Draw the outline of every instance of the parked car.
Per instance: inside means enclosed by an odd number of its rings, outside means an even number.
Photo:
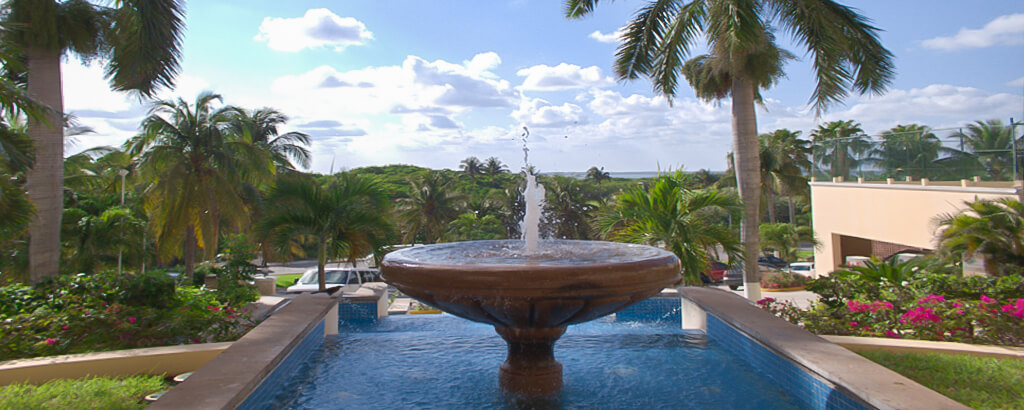
[[[709,261],[710,269],[702,273],[702,274],[708,277],[711,282],[715,283],[719,283],[723,281],[726,272],[729,268],[727,264],[717,261]]]
[[[729,267],[724,276],[723,283],[733,290],[738,290],[743,284],[743,263],[739,262]],[[758,261],[758,270],[760,275],[773,271],[779,271],[774,265],[764,262]]]
[[[325,269],[326,283],[326,287],[353,285],[359,285],[370,282],[381,282],[380,273],[378,269],[355,268],[346,268],[342,269],[332,268]],[[288,287],[285,291],[291,293],[310,292],[314,292],[319,290],[317,271],[315,268],[307,271],[295,281],[295,285]]]
[[[795,262],[789,265],[788,271],[793,273],[797,273],[805,276],[812,277],[815,275],[815,270],[813,262]]]
[[[783,269],[787,267],[789,263],[779,258],[774,256],[769,255],[767,256],[761,256],[757,259],[759,264],[766,264],[771,266],[776,269]]]

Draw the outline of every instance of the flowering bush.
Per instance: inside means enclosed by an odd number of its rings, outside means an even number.
[[[163,288],[164,278],[146,275],[128,275],[136,278],[123,278],[111,273],[91,275],[64,276],[34,288],[15,286],[0,287],[0,360],[28,357],[178,344],[234,340],[249,329],[248,313],[241,310],[239,305],[229,305],[218,301],[216,292],[200,288]],[[167,293],[157,295],[156,290]]]
[[[814,304],[811,309],[803,311],[773,300],[757,302],[759,306],[789,321],[802,325],[810,331],[820,334],[846,335],[952,341],[970,343],[1024,346],[1024,298],[1000,300],[984,295],[975,300],[948,299],[941,295],[929,294],[906,305],[898,305],[888,301],[878,300],[869,301],[849,300],[844,309],[832,309],[821,303]]]
[[[773,272],[763,275],[761,282],[761,287],[768,289],[775,289],[799,287],[805,286],[809,280],[809,278],[801,274],[789,272]]]

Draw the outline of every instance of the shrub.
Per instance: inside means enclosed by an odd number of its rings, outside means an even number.
[[[761,280],[761,287],[767,289],[776,289],[800,287],[805,286],[810,279],[807,277],[798,273],[788,272],[772,272],[764,275]]]

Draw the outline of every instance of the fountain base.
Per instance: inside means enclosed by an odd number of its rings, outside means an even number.
[[[558,392],[562,387],[562,366],[554,357],[553,351],[554,343],[565,333],[566,327],[550,328],[509,328],[496,326],[495,330],[508,344],[508,355],[499,372],[499,385],[503,390],[514,393],[533,396],[542,395],[550,395]]]

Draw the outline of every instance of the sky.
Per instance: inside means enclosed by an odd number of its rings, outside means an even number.
[[[181,72],[173,89],[162,91],[157,98],[193,100],[204,89],[222,95],[224,103],[251,109],[271,106],[291,118],[283,131],[301,131],[313,138],[311,171],[323,173],[372,165],[406,164],[455,170],[466,157],[498,158],[515,172],[523,167],[523,128],[528,129],[529,162],[542,172],[580,172],[594,166],[615,172],[696,169],[724,170],[731,145],[730,101],[701,102],[684,83],[671,104],[653,92],[649,80],[616,81],[612,67],[618,42],[616,33],[647,0],[602,1],[592,15],[576,21],[564,18],[562,0],[348,0],[344,1],[188,0]],[[919,123],[943,131],[985,119],[1024,120],[1024,3],[1019,0],[862,0],[848,3],[882,30],[880,40],[894,55],[897,74],[884,95],[851,95],[818,117],[808,103],[815,84],[806,51],[779,33],[780,44],[801,59],[785,66],[787,77],[775,87],[762,92],[766,104],[757,111],[760,133],[782,128],[802,131],[805,138],[822,122],[854,119],[872,136],[900,124]],[[70,55],[62,66],[65,110],[96,132],[77,137],[67,154],[102,145],[119,145],[136,132],[151,103],[111,91],[100,63],[85,65]]]

